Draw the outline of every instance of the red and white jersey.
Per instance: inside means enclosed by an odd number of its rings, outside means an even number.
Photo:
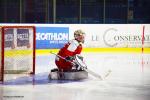
[[[82,50],[82,46],[83,48],[82,44],[83,43],[81,43],[76,40],[72,40],[70,41],[64,45],[64,47],[59,50],[61,51],[57,52],[59,53],[57,54],[65,58],[69,56],[75,56],[76,54],[80,54]],[[57,66],[59,69],[68,70],[72,69],[72,67],[71,63],[67,62],[64,60],[60,58],[56,57],[56,61],[55,61]]]
[[[58,54],[59,55],[63,57],[72,56],[77,55],[75,54],[80,54],[82,50],[82,44],[75,40],[72,40],[70,41],[66,44],[65,45],[63,48],[61,48]]]

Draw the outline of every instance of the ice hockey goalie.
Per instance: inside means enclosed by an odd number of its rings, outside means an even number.
[[[83,57],[80,55],[78,54],[74,56],[72,62],[71,63],[74,65],[71,70],[67,71],[63,71],[56,68],[51,70],[49,76],[47,77],[51,80],[80,80],[88,78],[88,71],[87,73],[84,69],[88,68],[87,67],[83,61]],[[71,60],[67,60],[69,63],[70,61]],[[59,57],[62,57],[58,55],[56,55]]]

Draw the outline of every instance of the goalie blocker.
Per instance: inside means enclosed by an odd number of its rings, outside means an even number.
[[[51,70],[49,76],[48,77],[51,81],[51,79],[58,80],[80,80],[88,78],[88,72],[81,68],[85,67],[83,61],[83,57],[77,54],[76,56],[75,54],[75,57],[73,61],[73,63],[77,64],[78,65],[78,69],[75,67],[74,66],[72,70],[63,72],[64,71],[60,71],[56,68]]]

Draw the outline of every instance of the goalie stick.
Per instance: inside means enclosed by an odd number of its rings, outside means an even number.
[[[101,75],[98,74],[88,69],[87,70],[87,66],[85,67],[83,67],[80,65],[81,68],[90,74],[101,80],[105,80],[103,79],[105,78],[109,75],[111,71],[109,70],[107,74],[106,72],[106,76],[105,74],[103,78],[102,79]],[[66,60],[68,62],[72,63],[74,65],[76,63],[71,62],[73,61],[68,60],[63,57],[52,52],[50,52],[50,53],[55,55],[60,58]]]

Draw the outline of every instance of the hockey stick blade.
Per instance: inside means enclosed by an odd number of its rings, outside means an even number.
[[[105,74],[104,78],[108,77],[112,71],[111,70],[107,70],[109,71]]]

